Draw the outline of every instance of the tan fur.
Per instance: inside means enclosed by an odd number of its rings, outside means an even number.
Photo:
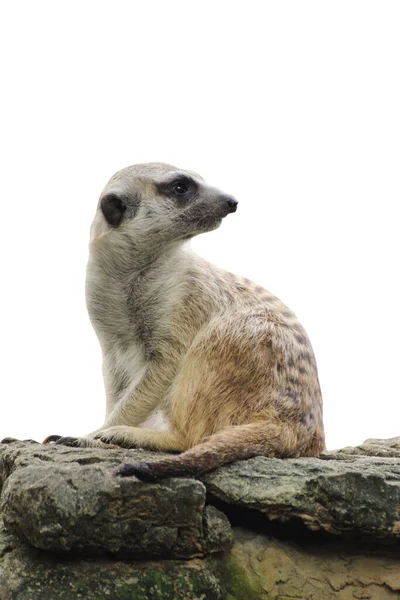
[[[279,457],[317,456],[324,448],[321,396],[314,354],[306,333],[293,314],[281,301],[256,284],[211,265],[190,251],[184,244],[186,238],[214,228],[220,223],[203,224],[203,213],[216,219],[231,198],[204,183],[200,177],[164,164],[155,163],[128,168],[113,177],[103,193],[131,194],[132,200],[121,223],[111,228],[98,208],[92,228],[87,284],[88,309],[103,351],[103,368],[107,397],[106,419],[103,427],[83,438],[48,438],[73,445],[90,445],[136,447],[185,452],[169,459],[148,464],[134,463],[120,468],[120,473],[150,479],[170,475],[199,473],[236,459],[259,455]],[[191,175],[197,190],[187,205],[172,201],[168,186],[164,197],[157,188],[175,173]],[[141,424],[156,410],[162,410],[170,427],[164,431],[141,428]]]

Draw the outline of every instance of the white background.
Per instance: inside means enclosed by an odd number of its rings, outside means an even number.
[[[392,1],[220,1],[45,1],[3,3],[0,16],[1,96],[1,237],[1,398],[0,435],[41,440],[48,434],[82,435],[102,425],[105,407],[99,346],[86,313],[84,287],[89,227],[102,186],[116,170],[137,162],[162,161],[200,172],[208,182],[236,196],[240,203],[236,214],[228,217],[219,230],[195,239],[193,248],[210,261],[251,278],[280,297],[295,312],[308,331],[316,353],[325,404],[325,422],[328,448],[357,444],[369,437],[399,436],[399,247],[400,93],[400,4]]]

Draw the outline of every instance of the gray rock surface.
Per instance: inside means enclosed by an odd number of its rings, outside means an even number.
[[[373,439],[373,438],[365,440],[361,445],[354,447],[346,447],[342,449],[334,451],[327,452],[322,456],[325,458],[335,457],[343,459],[346,455],[359,455],[381,457],[385,457],[400,458],[400,437],[394,437],[396,438],[384,439]]]
[[[9,475],[17,469],[28,466],[41,466],[50,464],[65,465],[74,465],[76,469],[80,466],[101,464],[112,468],[130,460],[141,461],[149,461],[168,456],[167,454],[147,451],[140,449],[136,450],[116,449],[88,448],[83,449],[52,445],[42,445],[32,440],[22,441],[6,438],[11,441],[6,443],[0,442],[0,489]]]
[[[31,441],[0,444],[0,480],[3,517],[6,527],[0,523],[0,600],[287,600],[295,598],[302,600],[400,600],[400,479],[399,438],[391,440],[368,440],[358,447],[325,453],[320,459],[296,459],[282,460],[259,457],[225,466],[199,479],[170,479],[154,484],[140,482],[135,478],[117,478],[113,473],[115,467],[129,460],[157,460],[161,454],[137,450],[79,449],[41,445]],[[221,510],[228,514],[233,524],[233,547],[231,525]]]
[[[400,600],[400,555],[394,548],[382,549],[361,549],[339,540],[324,547],[314,542],[302,544],[279,540],[270,536],[236,527],[234,545],[230,551],[203,559],[143,561],[113,560],[109,557],[92,558],[64,555],[60,557],[48,552],[42,552],[25,545],[2,529],[0,519],[0,600],[290,600],[350,600],[359,599],[382,600]]]
[[[259,457],[231,464],[204,476],[203,480],[209,493],[226,503],[259,511],[272,520],[276,519],[283,521],[293,518],[300,519],[310,530],[320,530],[334,534],[344,534],[348,537],[358,537],[362,534],[378,538],[400,538],[400,460],[392,458],[355,456],[346,456],[345,460],[330,459],[292,459],[284,460]]]
[[[185,479],[169,479],[156,484],[146,484],[133,477],[123,478],[115,476],[107,454],[104,461],[93,462],[100,455],[92,450],[84,450],[91,463],[82,465],[70,460],[75,454],[66,454],[54,447],[42,449],[34,445],[22,446],[13,443],[6,454],[8,458],[13,454],[11,472],[4,485],[2,493],[2,512],[6,528],[37,548],[59,552],[75,551],[89,555],[111,553],[117,556],[160,557],[172,558],[182,557],[189,558],[227,549],[231,545],[232,533],[226,517],[216,509],[205,510],[205,487],[200,481]],[[29,463],[28,456],[34,457],[34,465],[17,467]],[[43,456],[52,457],[53,461],[43,461]],[[82,450],[77,450],[75,459],[82,454]],[[61,463],[55,459],[61,454]],[[115,451],[100,450],[106,453]]]
[[[214,562],[209,559],[149,561],[115,560],[109,557],[89,558],[85,557],[77,558],[74,554],[58,556],[50,552],[43,552],[26,545],[10,534],[2,527],[0,518],[0,600],[222,600],[228,597],[221,574],[223,566],[218,569],[213,568]]]

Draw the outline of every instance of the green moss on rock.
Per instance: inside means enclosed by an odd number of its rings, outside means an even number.
[[[254,574],[245,569],[235,557],[228,556],[224,559],[219,561],[219,565],[216,565],[219,579],[223,590],[223,600],[268,600],[262,590]]]

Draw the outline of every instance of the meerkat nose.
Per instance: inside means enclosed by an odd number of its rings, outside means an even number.
[[[235,198],[231,196],[228,196],[224,199],[226,199],[226,203],[229,210],[229,212],[235,212],[237,208],[238,202]]]

